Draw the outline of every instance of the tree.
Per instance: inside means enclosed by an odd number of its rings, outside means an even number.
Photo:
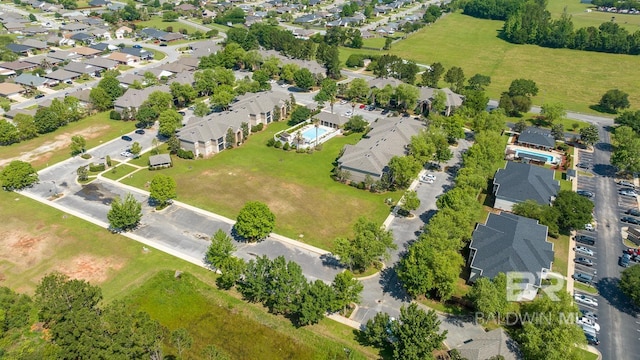
[[[551,134],[557,142],[559,140],[564,140],[565,137],[564,132],[564,126],[561,124],[554,124],[551,129]]]
[[[602,96],[598,106],[607,112],[617,113],[619,109],[624,109],[629,108],[630,104],[628,98],[628,94],[618,89],[613,89],[608,91]]]
[[[344,129],[350,131],[357,133],[359,133],[364,132],[367,128],[369,124],[368,123],[362,116],[363,115],[353,115],[344,125]]]
[[[412,190],[406,190],[403,196],[403,202],[401,207],[403,211],[407,212],[405,213],[410,213],[410,211],[415,210],[420,206],[420,200],[417,195],[417,192]]]
[[[584,226],[592,221],[592,212],[594,207],[594,203],[588,199],[572,191],[561,190],[553,203],[553,207],[557,209],[559,214],[558,224],[561,230],[582,229]]]
[[[423,21],[426,23],[432,23],[436,21],[442,14],[442,9],[437,5],[433,5],[433,4],[428,6],[423,17]]]
[[[579,313],[578,308],[573,302],[571,295],[563,291],[555,292],[556,298],[552,299],[544,293],[533,301],[529,303],[524,303],[522,307],[523,319],[532,319],[528,321],[523,321],[522,328],[516,336],[516,340],[520,343],[520,347],[525,359],[567,359],[576,360],[581,359],[580,350],[580,345],[585,344],[586,340],[582,328],[575,325],[573,321],[567,320],[575,317]]]
[[[103,89],[108,95],[112,102],[118,98],[124,93],[124,89],[120,85],[120,81],[114,76],[104,76],[100,81],[97,86],[98,87]]]
[[[468,87],[467,87],[469,90],[484,91],[486,87],[487,87],[491,84],[491,80],[490,76],[488,76],[480,74],[475,74],[475,75],[471,77],[468,81]]]
[[[89,96],[93,108],[99,111],[105,111],[113,108],[113,101],[111,97],[105,90],[103,87],[96,87],[91,90]]]
[[[155,175],[150,183],[150,197],[154,202],[158,208],[163,208],[169,204],[171,200],[177,196],[176,191],[177,186],[175,180],[171,177],[166,175],[160,174]]]
[[[250,241],[255,241],[263,239],[271,233],[275,225],[275,215],[270,210],[266,204],[256,201],[246,202],[238,215],[236,223],[234,227],[237,233],[244,238]]]
[[[390,336],[392,320],[388,314],[383,312],[377,312],[373,319],[368,320],[362,332],[362,336],[367,344],[380,348],[384,348],[390,345]]]
[[[633,302],[636,306],[640,306],[640,265],[635,265],[625,269],[622,273],[621,278],[619,282],[619,286],[623,293],[630,297]]]
[[[304,121],[308,120],[311,115],[311,112],[307,107],[303,106],[297,106],[291,113],[290,119],[289,122],[290,125],[295,125]]]
[[[321,280],[317,280],[305,286],[301,293],[298,308],[295,310],[298,317],[297,322],[298,324],[303,326],[317,323],[324,318],[325,313],[332,311],[335,300],[335,294],[330,287]]]
[[[392,42],[393,44],[393,39],[390,37],[386,37],[385,40],[384,47],[383,45],[383,50],[390,50],[391,48]]]
[[[136,201],[132,194],[128,193],[123,202],[119,197],[115,197],[111,203],[111,207],[107,215],[111,230],[115,232],[132,230],[138,225],[142,217],[142,207],[140,202]]]
[[[335,294],[336,308],[346,309],[347,306],[352,303],[358,303],[360,300],[360,295],[364,287],[362,283],[353,277],[355,276],[348,269],[335,276],[331,286]]]
[[[446,105],[447,99],[446,95],[443,91],[439,90],[435,90],[434,93],[433,98],[431,102],[431,109],[429,110],[435,114],[443,114],[446,108]]]
[[[154,110],[156,114],[160,114],[164,111],[168,110],[171,106],[173,102],[173,96],[169,93],[164,92],[160,91],[154,91],[149,95],[147,99],[142,106],[149,106]]]
[[[563,118],[567,115],[563,105],[560,103],[547,103],[542,105],[540,114],[544,117],[547,122],[551,124],[555,121]]]
[[[442,64],[438,62],[434,62],[436,63],[431,64],[429,68],[422,73],[421,80],[423,86],[434,88],[438,88],[438,83],[443,74],[444,74],[445,70]]]
[[[222,273],[216,280],[216,284],[219,288],[227,290],[231,288],[238,282],[242,275],[245,270],[246,266],[245,261],[232,255],[221,262],[219,269]]]
[[[353,239],[339,238],[335,240],[335,253],[339,258],[341,262],[347,266],[350,270],[355,269],[363,272],[367,267],[371,265],[376,261],[380,261],[388,257],[388,250],[398,248],[393,242],[393,236],[391,232],[383,230],[375,223],[361,216],[354,225],[354,235]]]
[[[78,176],[78,181],[83,182],[88,180],[88,171],[87,166],[79,166],[76,172]]]
[[[26,140],[37,137],[38,133],[36,126],[34,122],[34,118],[32,116],[25,114],[18,114],[14,117],[13,121],[18,131],[19,138],[22,142],[22,140]]]
[[[213,345],[207,345],[202,351],[202,356],[206,358],[208,360],[231,360],[229,356],[224,352]]]
[[[514,131],[517,133],[521,133],[529,126],[527,122],[523,119],[521,119],[514,125],[513,130]]]
[[[490,320],[500,316],[505,312],[507,308],[506,287],[506,276],[504,273],[500,273],[492,280],[486,277],[482,277],[476,280],[467,296],[474,306],[476,310],[482,314],[483,319]]]
[[[220,86],[210,99],[212,104],[216,107],[220,109],[226,110],[235,97],[233,90],[228,86]]]
[[[635,111],[626,111],[619,116],[614,119],[614,123],[632,128],[636,133],[640,134],[640,110]]]
[[[393,184],[400,188],[406,188],[416,176],[422,167],[422,164],[417,159],[412,156],[395,156],[388,162],[388,167],[392,183]]]
[[[168,109],[161,112],[158,118],[159,122],[159,129],[158,133],[163,136],[169,137],[175,133],[177,129],[181,126],[182,120],[182,116],[176,110],[172,109]]]
[[[165,11],[162,16],[163,21],[166,22],[172,22],[176,21],[179,17],[179,15],[177,12],[171,11]]]
[[[455,92],[460,92],[464,85],[465,78],[464,71],[459,67],[454,66],[448,70],[444,76],[445,81],[450,84],[451,89]]]
[[[170,91],[175,101],[175,102],[178,107],[184,107],[190,104],[197,96],[197,91],[189,84],[181,84],[177,82],[170,83]]]
[[[209,112],[210,110],[208,105],[201,101],[199,101],[195,103],[193,112],[195,116],[202,117],[206,116]]]
[[[303,90],[303,91],[307,91],[315,84],[315,80],[313,74],[306,68],[302,68],[294,73],[294,81],[297,87]]]
[[[615,166],[622,171],[631,172],[636,172],[640,171],[640,139],[634,131],[629,126],[620,126],[615,129],[615,133],[613,137],[615,146],[614,151],[611,156],[611,164]]]
[[[51,132],[57,129],[60,125],[60,120],[58,116],[54,110],[50,108],[42,107],[37,110],[34,119],[34,124],[38,132],[38,133],[42,134]],[[56,99],[53,100],[56,101]]]
[[[129,150],[133,155],[134,158],[138,158],[142,150],[142,148],[139,142],[134,142],[130,148],[130,150]]]
[[[538,88],[535,82],[531,80],[527,79],[516,79],[511,82],[508,92],[511,97],[522,96],[529,97],[536,96],[538,92]]]
[[[216,268],[220,269],[221,265],[229,258],[236,249],[236,248],[232,241],[232,238],[225,233],[222,229],[218,229],[211,238],[211,243],[209,247],[205,256],[206,260],[212,265]]]
[[[589,146],[591,146],[596,143],[599,139],[599,131],[597,126],[593,124],[590,124],[589,126],[581,128],[579,131],[580,133],[580,141]]]
[[[415,86],[408,84],[401,84],[396,87],[395,92],[397,102],[400,104],[402,109],[406,110],[415,108],[418,99],[420,95],[419,89]]]
[[[39,180],[37,172],[30,163],[17,160],[13,160],[0,172],[0,183],[5,191],[10,191],[19,190],[31,186]]]
[[[175,346],[178,351],[179,358],[182,359],[182,353],[187,349],[191,348],[193,342],[193,338],[191,336],[185,328],[179,328],[171,332],[171,343]]]
[[[361,101],[365,99],[369,93],[370,89],[365,79],[359,78],[354,78],[349,84],[346,94],[347,98],[353,101]]]
[[[391,332],[395,340],[392,344],[394,357],[396,359],[416,360],[425,359],[433,359],[432,352],[436,349],[440,348],[442,343],[446,338],[447,331],[439,332],[440,322],[434,310],[426,312],[418,307],[417,303],[412,303],[407,307],[402,306],[400,316],[398,320],[391,323]]]
[[[72,155],[75,155],[80,153],[84,153],[86,148],[86,140],[83,136],[79,135],[75,135],[71,137],[71,142],[70,146]]]

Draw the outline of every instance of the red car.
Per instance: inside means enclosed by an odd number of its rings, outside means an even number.
[[[360,109],[364,109],[365,107],[364,103],[363,105],[362,103],[359,107]]]
[[[634,256],[640,256],[640,249],[628,248],[626,252],[627,253],[630,255]]]

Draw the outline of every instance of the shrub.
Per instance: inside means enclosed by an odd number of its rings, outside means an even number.
[[[564,151],[566,152],[569,148],[569,146],[565,143],[559,143],[557,147],[558,150]]]
[[[195,157],[193,152],[189,150],[178,149],[177,154],[176,154],[179,158],[186,159],[194,159]]]
[[[287,142],[285,142],[282,148],[284,149],[282,150],[288,151],[290,147],[289,143]]]
[[[346,61],[346,66],[349,67],[363,67],[364,65],[364,55],[360,54],[353,54],[349,56],[349,57]]]
[[[114,110],[113,109],[110,113],[109,118],[112,120],[121,120],[121,116],[120,113]]]
[[[89,159],[93,156],[89,155],[91,154],[85,153],[81,155],[81,158],[85,159]]]
[[[269,138],[267,141],[266,145],[269,147],[273,147],[274,146],[276,142],[274,138]]]
[[[282,142],[280,141],[276,141],[274,145],[275,148],[281,148],[282,146]]]
[[[254,132],[258,132],[263,130],[264,126],[261,122],[260,124],[251,127],[251,131],[252,133]]]
[[[103,163],[101,164],[90,164],[89,167],[89,171],[92,172],[100,172],[105,170],[105,164]]]
[[[106,161],[107,166],[111,167],[112,165],[112,161],[109,155],[107,155],[105,159]]]

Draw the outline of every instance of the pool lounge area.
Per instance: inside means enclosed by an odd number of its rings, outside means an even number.
[[[305,126],[301,127],[295,126],[276,134],[274,137],[277,141],[286,142],[291,146],[295,145],[301,148],[307,148],[315,146],[317,139],[317,144],[322,144],[330,139],[340,133],[339,129],[334,128],[323,125],[316,126],[315,124],[308,122]],[[300,133],[303,140],[298,144],[297,134]]]
[[[557,165],[561,163],[561,156],[548,151],[538,150],[534,150],[527,148],[516,146],[509,146],[506,151],[507,157],[512,156],[528,162],[534,162],[548,164],[553,165]]]

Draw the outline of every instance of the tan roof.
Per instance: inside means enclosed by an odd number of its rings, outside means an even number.
[[[125,63],[131,60],[138,61],[140,60],[140,58],[136,56],[119,52],[115,52],[110,54],[107,58],[113,60],[120,62],[125,62]]]
[[[25,90],[22,86],[14,83],[10,83],[2,82],[4,83],[0,83],[0,95],[1,95],[5,96],[14,94]]]
[[[118,32],[130,32],[134,31],[130,28],[126,26],[122,26],[120,27],[115,31]]]
[[[82,46],[84,47],[78,47],[74,48],[74,52],[81,55],[86,56],[95,55],[100,53],[102,51]]]

